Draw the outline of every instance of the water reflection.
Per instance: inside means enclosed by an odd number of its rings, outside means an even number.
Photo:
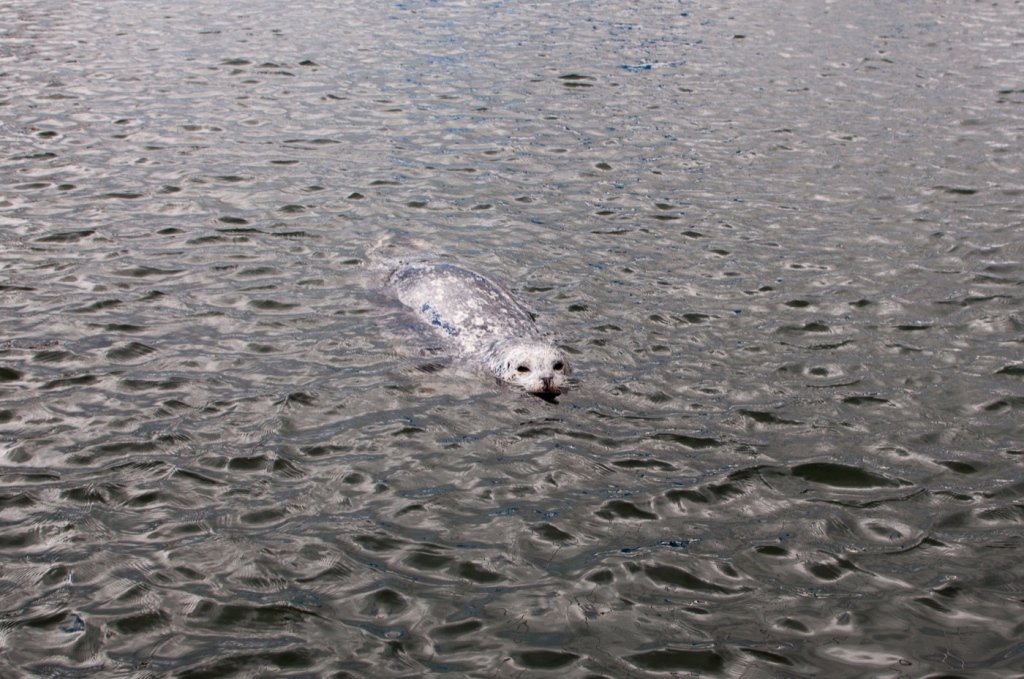
[[[1017,663],[1021,481],[1020,196],[1013,131],[1020,128],[1016,18],[1008,7],[909,4],[871,10],[805,3],[718,8],[690,3],[564,5],[404,3],[377,6],[105,5],[12,2],[0,7],[3,122],[0,126],[0,296],[4,297],[0,352],[0,541],[6,558],[0,576],[5,661],[23,675],[140,672],[171,676],[358,676],[563,674],[567,676],[1005,674]],[[579,383],[550,403],[437,360],[415,361],[408,332],[375,294],[365,254],[385,231],[425,239],[441,254],[497,274],[562,331]]]

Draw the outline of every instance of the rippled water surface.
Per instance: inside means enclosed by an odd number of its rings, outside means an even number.
[[[1024,8],[1019,1],[573,2],[196,2],[0,0],[0,667],[6,677],[616,677],[1012,677],[1024,666],[1024,428]],[[412,332],[376,292],[366,253],[383,235],[425,240],[436,254],[501,277],[553,329],[576,364],[571,390],[552,404],[501,386],[471,365],[424,371]]]

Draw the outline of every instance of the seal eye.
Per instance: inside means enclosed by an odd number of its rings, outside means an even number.
[[[515,369],[520,373],[526,373],[530,372],[530,368],[528,366],[524,365],[520,365]]]
[[[552,367],[555,371],[559,371],[563,370],[564,366],[563,362],[562,361],[558,361],[554,363]]]

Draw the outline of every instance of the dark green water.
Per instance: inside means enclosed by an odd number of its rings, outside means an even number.
[[[1018,2],[593,2],[185,3],[0,1],[0,675],[15,677],[662,677],[1016,677],[1024,663],[1024,178],[1024,7]],[[364,256],[384,234],[408,234],[457,261],[503,278],[559,337],[576,362],[572,390],[552,404],[502,387],[470,366],[423,373],[393,311],[380,304]]]

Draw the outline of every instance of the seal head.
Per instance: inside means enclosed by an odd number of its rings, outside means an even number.
[[[496,345],[488,354],[488,367],[502,381],[519,386],[529,393],[541,395],[559,395],[565,388],[566,379],[570,372],[570,365],[562,350],[555,346],[544,342],[532,341],[507,340]]]

